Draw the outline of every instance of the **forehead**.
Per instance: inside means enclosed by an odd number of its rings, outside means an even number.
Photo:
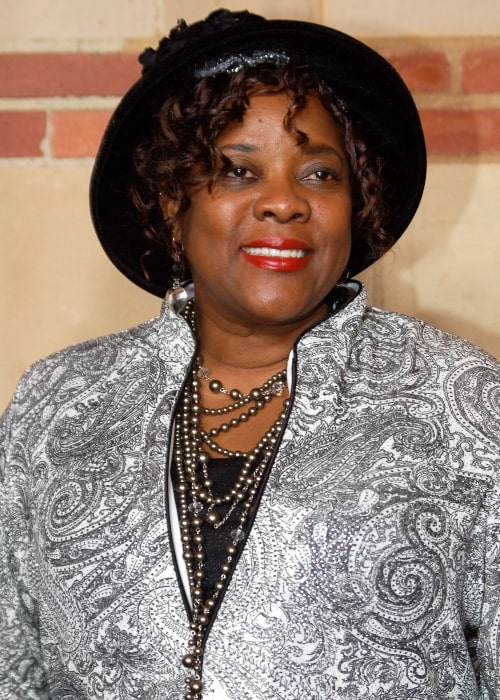
[[[291,98],[286,91],[275,93],[264,93],[251,96],[246,110],[241,121],[236,121],[229,124],[219,136],[218,143],[222,145],[236,136],[248,136],[259,140],[266,137],[271,133],[285,135],[297,141],[302,134],[297,134],[297,131],[307,135],[307,142],[331,142],[338,146],[343,145],[344,141],[338,124],[324,106],[318,96],[311,94],[307,95],[305,105],[298,110],[293,110],[290,115]],[[291,116],[291,125],[287,120],[287,115]]]

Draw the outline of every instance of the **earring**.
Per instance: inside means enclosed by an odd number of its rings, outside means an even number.
[[[181,276],[184,270],[184,259],[182,242],[177,242],[172,236],[172,242],[173,250],[172,257],[174,261],[172,268],[173,281],[171,287],[166,291],[165,300],[168,306],[177,314],[181,311],[188,299],[188,292],[181,284]]]
[[[181,267],[183,260],[183,255],[184,251],[182,241],[178,242],[172,237],[172,243],[173,251],[172,256],[176,264]]]
[[[167,291],[165,297],[166,303],[174,313],[179,314],[182,310],[189,298],[188,291],[181,284],[179,278],[173,278],[173,284]]]

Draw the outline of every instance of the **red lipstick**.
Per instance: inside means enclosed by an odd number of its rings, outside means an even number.
[[[306,243],[300,239],[286,238],[267,238],[252,241],[241,248],[241,252],[246,261],[255,266],[264,269],[280,272],[295,272],[304,269],[309,263],[311,259],[312,248]],[[290,253],[280,254],[279,251],[290,251]]]

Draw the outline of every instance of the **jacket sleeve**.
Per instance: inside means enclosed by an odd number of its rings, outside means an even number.
[[[500,486],[497,479],[496,484],[485,500],[484,504],[486,513],[484,538],[485,544],[483,552],[483,579],[484,583],[480,623],[478,633],[477,655],[479,670],[479,681],[481,689],[481,698],[487,700],[494,698],[500,698]]]
[[[31,522],[28,490],[26,485],[29,481],[24,458],[24,447],[21,440],[14,437],[12,429],[15,411],[14,402],[0,421],[0,697],[10,700],[44,700],[48,698],[43,667],[38,624],[38,606],[33,590],[33,571],[34,561],[31,555]]]

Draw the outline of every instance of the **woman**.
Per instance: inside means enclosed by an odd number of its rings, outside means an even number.
[[[269,21],[251,14],[221,11],[190,27],[182,23],[154,50],[143,53],[144,76],[122,100],[105,134],[94,172],[90,197],[96,229],[110,258],[134,282],[167,300],[159,317],[137,328],[76,346],[34,365],[23,378],[2,424],[5,436],[2,500],[4,543],[1,668],[4,698],[253,698],[494,699],[499,691],[499,532],[496,362],[480,350],[411,318],[368,308],[363,286],[347,279],[382,255],[404,231],[418,206],[425,176],[425,149],[415,105],[397,73],[373,51],[335,30],[299,22]]]

